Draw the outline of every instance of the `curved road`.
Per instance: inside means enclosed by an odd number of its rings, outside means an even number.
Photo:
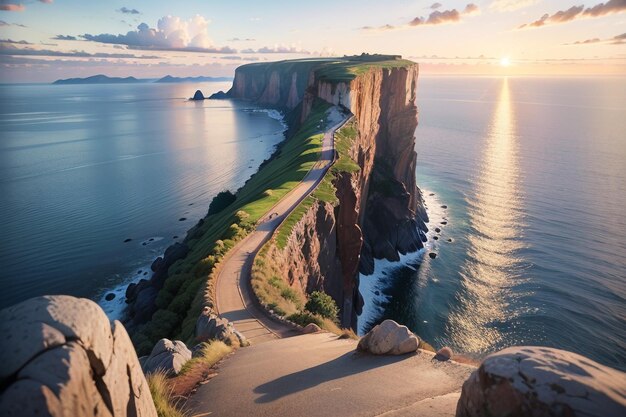
[[[340,121],[334,124],[324,135],[321,155],[318,161],[299,184],[270,209],[260,221],[255,230],[240,242],[229,252],[216,281],[216,306],[218,315],[232,322],[237,330],[244,334],[251,343],[256,344],[274,339],[296,335],[300,333],[284,324],[270,318],[256,300],[251,287],[251,269],[256,254],[271,237],[276,229],[298,204],[314,190],[334,161],[334,132],[349,119],[342,116]],[[331,109],[331,115],[340,113]]]

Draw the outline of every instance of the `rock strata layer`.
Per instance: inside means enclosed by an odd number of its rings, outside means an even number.
[[[123,325],[117,321],[111,323],[98,305],[89,300],[65,296],[45,296],[31,299],[0,311],[0,364],[0,387],[0,415],[5,416],[135,416],[156,417],[156,412],[148,386],[132,344]]]

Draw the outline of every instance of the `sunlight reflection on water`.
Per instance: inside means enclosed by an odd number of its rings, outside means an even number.
[[[522,201],[518,155],[518,143],[514,113],[511,102],[508,81],[506,77],[502,83],[497,104],[490,128],[479,174],[476,183],[476,195],[466,197],[471,230],[466,260],[461,268],[461,288],[457,295],[458,304],[451,313],[447,330],[465,353],[482,353],[502,341],[504,331],[497,325],[511,318],[507,308],[511,295],[509,288],[519,283],[521,263],[517,253],[523,246],[521,239],[523,220],[521,209]]]

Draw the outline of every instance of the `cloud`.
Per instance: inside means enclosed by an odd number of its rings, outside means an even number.
[[[21,12],[25,10],[26,9],[25,5],[21,4],[9,3],[2,3],[4,4],[0,4],[0,10],[5,11],[17,12]],[[38,0],[39,2],[49,4],[53,3],[53,0]],[[16,25],[19,26],[21,25]]]
[[[493,0],[489,7],[491,9],[501,12],[506,12],[513,11],[528,7],[539,2],[541,0]]]
[[[123,7],[117,10],[115,11],[125,14],[142,14],[136,9],[130,9],[126,7]]]
[[[250,41],[256,41],[256,39],[252,38],[240,38],[236,37],[234,38],[228,39],[229,42]]]
[[[606,43],[616,45],[626,44],[626,33],[624,33],[607,39],[593,38],[581,41],[577,41],[572,43],[563,44],[566,45],[583,45],[601,43]]]
[[[197,15],[188,20],[172,16],[166,16],[158,20],[157,28],[151,28],[145,23],[141,23],[135,31],[130,31],[125,34],[99,34],[95,35],[89,34],[80,35],[86,40],[101,43],[125,45],[132,49],[172,51],[202,52],[207,53],[237,53],[236,49],[228,47],[215,47],[208,35],[208,28],[209,20]]]
[[[273,47],[269,47],[265,46],[257,49],[248,48],[241,51],[241,53],[248,54],[256,53],[261,54],[270,54],[275,53],[290,54],[294,53],[305,54],[310,54],[310,52],[302,49],[298,47],[294,46],[274,45]]]
[[[15,4],[8,3],[4,4],[0,4],[0,10],[4,11],[19,12],[23,11],[25,10],[25,6],[21,4]]]
[[[557,11],[557,12],[551,15],[546,13],[540,18],[530,23],[520,25],[517,29],[541,27],[550,24],[555,24],[564,23],[581,18],[592,18],[626,11],[626,0],[610,0],[605,3],[600,3],[592,7],[585,9],[584,5],[577,6],[573,6],[566,10]]]
[[[38,56],[61,57],[95,58],[124,58],[147,59],[157,59],[157,56],[140,56],[132,54],[112,53],[90,53],[83,51],[71,50],[73,51],[57,51],[45,49],[19,48],[12,42],[0,41],[0,55],[19,56]]]
[[[19,41],[15,41],[10,39],[0,39],[0,44],[4,43],[13,44],[29,45],[33,45],[33,44],[24,40]]]
[[[5,21],[1,20],[0,21],[0,27],[9,26],[13,26],[25,28],[28,27],[22,24],[10,23],[9,23]]]
[[[68,35],[63,35],[59,34],[49,39],[58,40],[70,41],[74,41],[78,40],[78,38],[74,36]]]
[[[443,6],[441,5],[443,4],[436,2],[432,4],[429,8],[433,10],[435,10]]]
[[[479,13],[479,8],[476,4],[470,3],[461,11],[454,9],[441,11],[435,10],[427,17],[416,17],[405,25],[399,26],[388,24],[376,27],[368,26],[364,26],[360,28],[361,30],[372,31],[384,31],[400,29],[404,29],[408,27],[412,27],[428,25],[437,25],[449,23],[455,23],[461,21],[462,16],[467,15],[473,15]],[[437,4],[436,2],[433,6]]]

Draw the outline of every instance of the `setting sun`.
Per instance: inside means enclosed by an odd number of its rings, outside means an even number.
[[[509,58],[507,57],[502,57],[500,60],[500,66],[503,67],[509,67],[511,64],[511,62]]]

